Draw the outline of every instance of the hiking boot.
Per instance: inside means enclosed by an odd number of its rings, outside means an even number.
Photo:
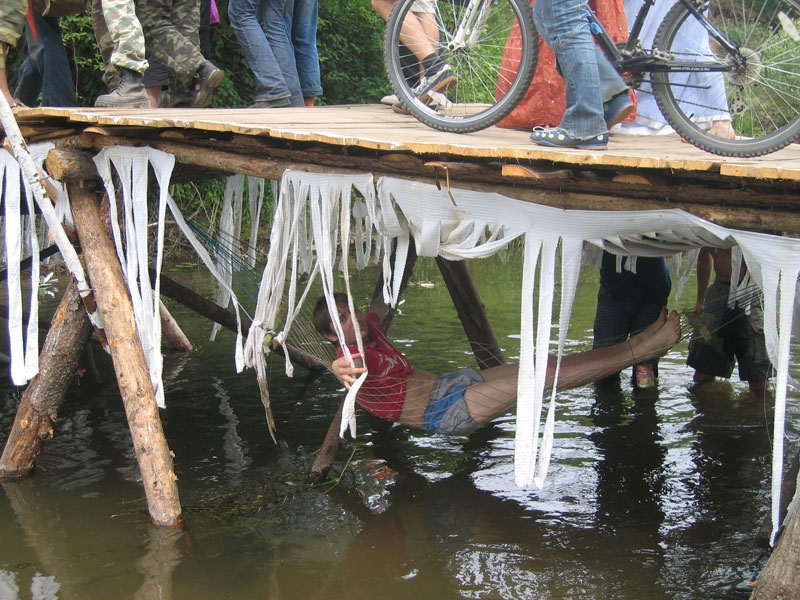
[[[202,108],[206,106],[210,100],[214,89],[220,85],[224,77],[224,72],[214,65],[211,61],[206,60],[203,65],[197,72],[194,77],[194,95],[191,103],[191,107],[196,108]]]
[[[419,83],[413,90],[414,95],[420,98],[422,101],[427,102],[428,98],[430,92],[445,92],[456,84],[458,80],[451,67],[447,63],[443,63],[439,66],[429,75],[427,74],[422,77]]]
[[[190,108],[194,93],[188,90],[173,90],[171,87],[162,91],[159,97],[158,104],[159,108],[171,108],[175,107],[180,108]]]
[[[142,75],[126,68],[120,68],[120,83],[107,94],[98,96],[95,102],[95,107],[103,107],[116,108],[120,107],[131,108],[149,108],[150,106],[142,80]]]
[[[543,146],[561,148],[572,148],[590,150],[606,150],[609,137],[607,133],[600,134],[586,139],[582,139],[571,136],[563,129],[559,127],[535,127],[530,137],[531,141],[538,145]]]

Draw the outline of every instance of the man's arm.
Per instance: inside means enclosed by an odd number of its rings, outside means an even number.
[[[697,290],[696,303],[694,311],[698,313],[702,311],[705,298],[705,292],[709,285],[714,263],[714,257],[715,249],[708,247],[702,247],[698,256],[696,265],[697,285]]]

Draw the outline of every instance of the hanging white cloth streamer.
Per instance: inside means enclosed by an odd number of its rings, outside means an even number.
[[[635,256],[667,256],[681,252],[691,252],[687,269],[692,266],[698,247],[740,247],[755,280],[770,300],[765,302],[766,339],[769,353],[778,373],[776,387],[775,451],[773,465],[773,518],[777,520],[783,447],[785,403],[789,345],[797,276],[800,265],[800,241],[724,228],[679,210],[624,212],[569,211],[517,201],[500,195],[460,190],[440,190],[434,186],[384,177],[377,184],[380,219],[374,221],[384,240],[396,239],[396,265],[403,265],[412,236],[420,256],[439,256],[455,260],[488,256],[524,233],[526,245],[521,308],[521,346],[515,458],[515,481],[520,485],[543,485],[551,454],[556,395],[552,392],[546,420],[541,428],[547,356],[549,352],[556,251],[561,247],[562,286],[556,381],[581,261],[581,248],[584,242],[616,254]],[[384,291],[392,305],[396,303],[403,269],[395,269],[393,282],[385,282]],[[541,260],[536,334],[533,330],[534,271]],[[384,253],[384,273],[388,273],[388,256]],[[785,252],[774,252],[774,243],[779,243]],[[300,179],[317,177],[299,174]]]
[[[293,371],[286,345],[288,333],[317,275],[321,276],[323,290],[332,315],[338,314],[333,297],[335,268],[340,230],[344,240],[350,240],[351,218],[356,219],[357,255],[360,266],[364,266],[372,253],[371,242],[376,221],[379,217],[372,176],[368,174],[352,176],[286,171],[281,179],[279,200],[275,212],[270,240],[270,249],[260,285],[255,315],[245,346],[245,365],[255,368],[272,435],[274,430],[269,403],[265,355],[269,351],[272,338],[284,348],[286,373],[291,376]],[[355,435],[355,396],[366,374],[349,391],[345,402],[342,433],[346,427]],[[347,275],[347,254],[350,243],[343,243],[340,265]],[[298,297],[298,277],[302,274],[309,274],[305,287]],[[332,319],[339,339],[343,341],[343,334],[338,320]],[[344,355],[352,361],[348,348],[343,344]],[[350,210],[354,203],[359,207],[355,210]]]
[[[269,415],[265,360],[268,335],[282,345],[316,274],[320,273],[329,308],[336,315],[333,299],[333,273],[338,255],[343,261],[338,265],[345,273],[348,243],[356,242],[356,263],[360,267],[383,256],[384,298],[390,305],[396,305],[407,252],[412,237],[420,256],[439,256],[453,260],[489,256],[524,235],[525,253],[522,281],[521,342],[514,480],[519,484],[543,486],[552,448],[556,393],[552,393],[544,424],[542,418],[546,360],[550,343],[557,251],[561,249],[561,299],[556,376],[563,349],[582,256],[594,248],[628,256],[668,256],[686,252],[688,259],[681,280],[681,288],[701,246],[733,248],[736,263],[739,249],[753,281],[763,291],[766,346],[776,370],[772,494],[773,541],[778,528],[790,343],[800,266],[800,240],[727,229],[679,210],[627,212],[569,211],[517,201],[500,195],[454,189],[440,190],[433,186],[385,177],[374,184],[371,175],[337,175],[287,171],[284,175],[254,322],[243,350],[237,336],[236,366],[254,366]],[[354,392],[348,396],[343,428],[355,435]],[[138,158],[125,158],[132,164],[127,189],[141,188],[133,175],[137,168],[145,168]],[[50,228],[59,224],[50,202],[41,208]],[[310,273],[305,289],[299,294],[297,275]],[[394,242],[396,260],[393,278],[388,251]],[[5,159],[3,171],[7,186],[14,185]],[[276,331],[282,303],[285,307],[282,331]],[[534,293],[538,293],[538,315],[533,315]],[[81,277],[78,289],[89,290]],[[292,367],[287,357],[286,370],[291,374]],[[342,335],[338,322],[334,321],[338,336]],[[534,274],[540,264],[538,284]],[[137,293],[144,300],[143,285]],[[169,172],[163,165],[156,172]],[[160,247],[156,259],[160,267]]]

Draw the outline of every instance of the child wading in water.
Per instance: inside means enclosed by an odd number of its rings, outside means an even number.
[[[337,359],[332,362],[332,372],[348,389],[366,369],[369,373],[358,393],[357,402],[370,413],[384,419],[440,434],[465,434],[514,409],[516,405],[518,365],[510,364],[477,371],[467,368],[439,376],[414,368],[408,358],[391,344],[380,325],[388,309],[379,301],[373,303],[365,317],[359,310],[355,312],[363,342],[364,357],[358,353],[355,330],[345,294],[338,293],[334,295],[345,340],[358,366],[350,366],[339,347],[324,296],[317,302],[312,319],[318,332],[337,346]],[[621,343],[613,346],[562,356],[557,389],[577,387],[608,376],[633,364],[661,356],[678,341],[680,334],[679,315],[674,311],[667,316],[666,308],[653,323],[640,333]],[[551,356],[547,367],[546,386],[551,389],[556,359]]]

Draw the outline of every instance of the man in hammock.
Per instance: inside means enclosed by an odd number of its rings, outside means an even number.
[[[466,368],[439,377],[413,367],[408,358],[391,344],[380,325],[388,309],[380,300],[374,301],[365,317],[360,311],[354,311],[363,342],[364,358],[358,352],[355,329],[345,294],[334,294],[345,341],[358,365],[352,367],[343,355],[324,297],[317,302],[313,317],[315,327],[320,334],[337,346],[337,359],[331,364],[334,375],[349,389],[360,375],[368,370],[368,375],[358,393],[357,402],[370,413],[384,419],[440,434],[462,434],[467,433],[514,409],[516,404],[518,365],[503,365],[479,371]],[[577,387],[602,378],[639,362],[661,356],[678,341],[680,334],[679,316],[674,310],[668,317],[665,309],[657,320],[640,333],[617,345],[562,356],[557,389]],[[547,365],[546,386],[552,387],[556,359],[552,356]]]

